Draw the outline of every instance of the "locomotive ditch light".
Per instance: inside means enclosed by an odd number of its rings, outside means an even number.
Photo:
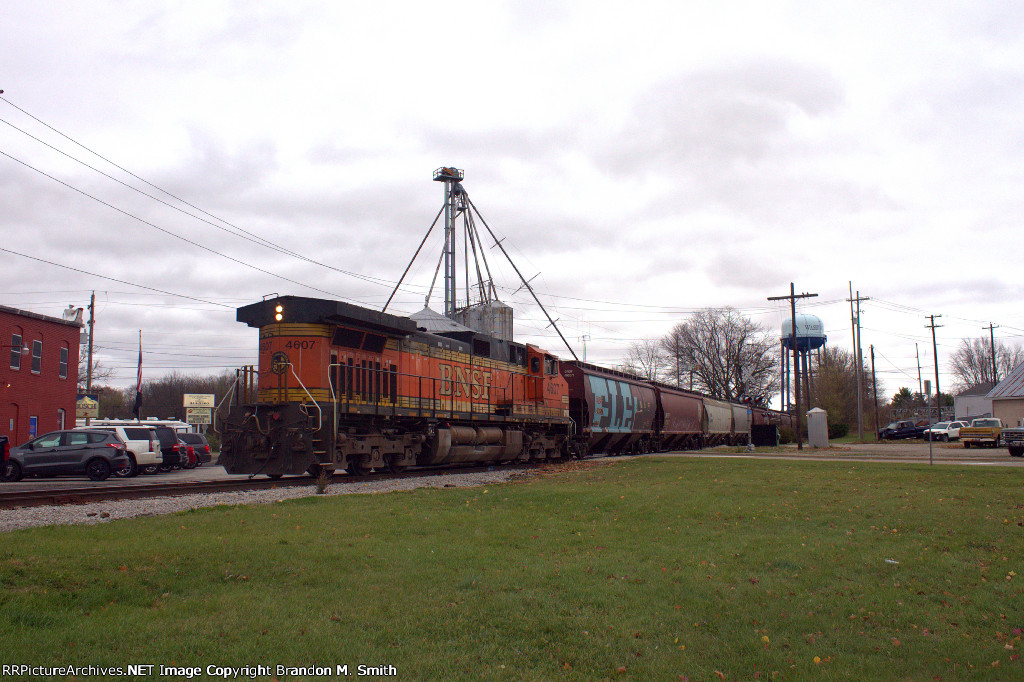
[[[282,321],[283,317],[283,310],[284,310],[282,305],[277,305],[275,308],[275,317],[276,321]]]

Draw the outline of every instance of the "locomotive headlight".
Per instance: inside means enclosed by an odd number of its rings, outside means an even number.
[[[275,319],[280,322],[283,318],[283,305],[277,305],[275,309],[276,314],[275,315]]]

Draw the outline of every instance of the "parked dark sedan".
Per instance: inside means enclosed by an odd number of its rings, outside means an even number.
[[[107,479],[114,470],[127,466],[130,462],[125,445],[114,433],[104,431],[76,430],[55,431],[36,438],[20,446],[11,449],[3,474],[4,480],[16,481],[27,475],[63,475],[86,474],[91,480],[100,481]]]
[[[198,459],[198,465],[209,463],[212,459],[211,449],[204,435],[199,433],[183,432],[178,434],[178,437],[187,444],[193,447]]]

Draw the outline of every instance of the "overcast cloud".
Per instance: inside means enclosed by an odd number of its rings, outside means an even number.
[[[849,282],[866,297],[864,345],[873,344],[886,393],[917,384],[917,350],[925,378],[934,376],[926,314],[942,315],[938,337],[942,386],[951,387],[946,360],[959,341],[994,321],[997,338],[1015,344],[1024,339],[1024,313],[1015,254],[1024,199],[1024,10],[1017,2],[735,3],[484,2],[443,5],[425,3],[125,2],[6,2],[0,51],[0,194],[4,249],[0,279],[0,304],[52,315],[97,293],[96,350],[122,386],[131,383],[141,328],[148,375],[217,372],[256,360],[256,334],[234,321],[234,309],[272,293],[333,297],[380,307],[442,204],[441,188],[430,176],[442,164],[465,168],[468,194],[541,294],[580,355],[585,335],[588,361],[617,365],[631,341],[663,335],[691,309],[731,305],[777,331],[787,311],[765,299],[796,289],[820,294],[800,308],[822,318],[832,344],[850,347]],[[487,249],[522,338],[568,355],[494,249]],[[441,247],[437,228],[391,310],[408,314],[422,307]],[[33,117],[193,206],[187,206],[94,156]],[[174,206],[156,202],[44,146],[44,142]],[[33,260],[62,263],[121,283]],[[299,259],[260,243],[261,239],[302,255]]]

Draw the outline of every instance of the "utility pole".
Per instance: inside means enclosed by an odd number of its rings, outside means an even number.
[[[862,380],[862,354],[861,345],[860,302],[871,300],[867,297],[861,297],[858,289],[856,297],[853,296],[852,281],[849,282],[850,292],[851,314],[853,323],[854,345],[854,355],[856,375],[858,432],[858,439],[863,441],[863,430],[862,399],[863,395]],[[856,302],[856,314],[854,317],[854,306]]]
[[[874,416],[876,440],[880,440],[879,431],[880,427],[878,417],[878,407],[877,384],[875,377],[875,369],[873,345],[870,345],[870,355],[871,363],[872,381],[874,412]]]
[[[93,365],[93,348],[94,328],[95,294],[93,290],[91,297],[89,307],[89,334],[88,343],[87,362],[86,393],[91,392]]]
[[[923,396],[923,391],[921,373],[921,369],[919,351],[918,345],[919,344],[915,343],[915,354],[917,361],[918,374],[919,382],[919,395]]]
[[[986,328],[990,330],[991,349],[993,382],[997,384],[998,382],[997,372],[996,351],[994,340],[994,328],[998,328],[998,325],[991,324]]]
[[[936,340],[935,329],[944,325],[935,325],[935,317],[941,317],[941,315],[929,315],[931,323],[925,327],[932,329],[933,343],[933,354],[935,361],[935,379],[937,416],[936,421],[941,421],[941,397],[939,385],[939,368],[937,356],[937,344]]]
[[[799,362],[798,347],[796,335],[796,299],[801,298],[817,297],[818,293],[803,293],[799,295],[795,294],[795,290],[794,283],[791,282],[791,293],[787,296],[768,297],[768,301],[788,299],[791,303],[792,325],[792,335],[794,366],[799,375]],[[803,450],[800,419],[800,387],[799,376],[798,376],[795,382],[796,391],[795,395],[796,417],[796,429],[798,450]]]
[[[89,309],[89,320],[88,324],[89,328],[88,337],[87,363],[86,380],[86,393],[91,393],[93,365],[93,348],[94,328],[95,290],[91,294]],[[86,416],[85,426],[90,424],[90,419]]]

